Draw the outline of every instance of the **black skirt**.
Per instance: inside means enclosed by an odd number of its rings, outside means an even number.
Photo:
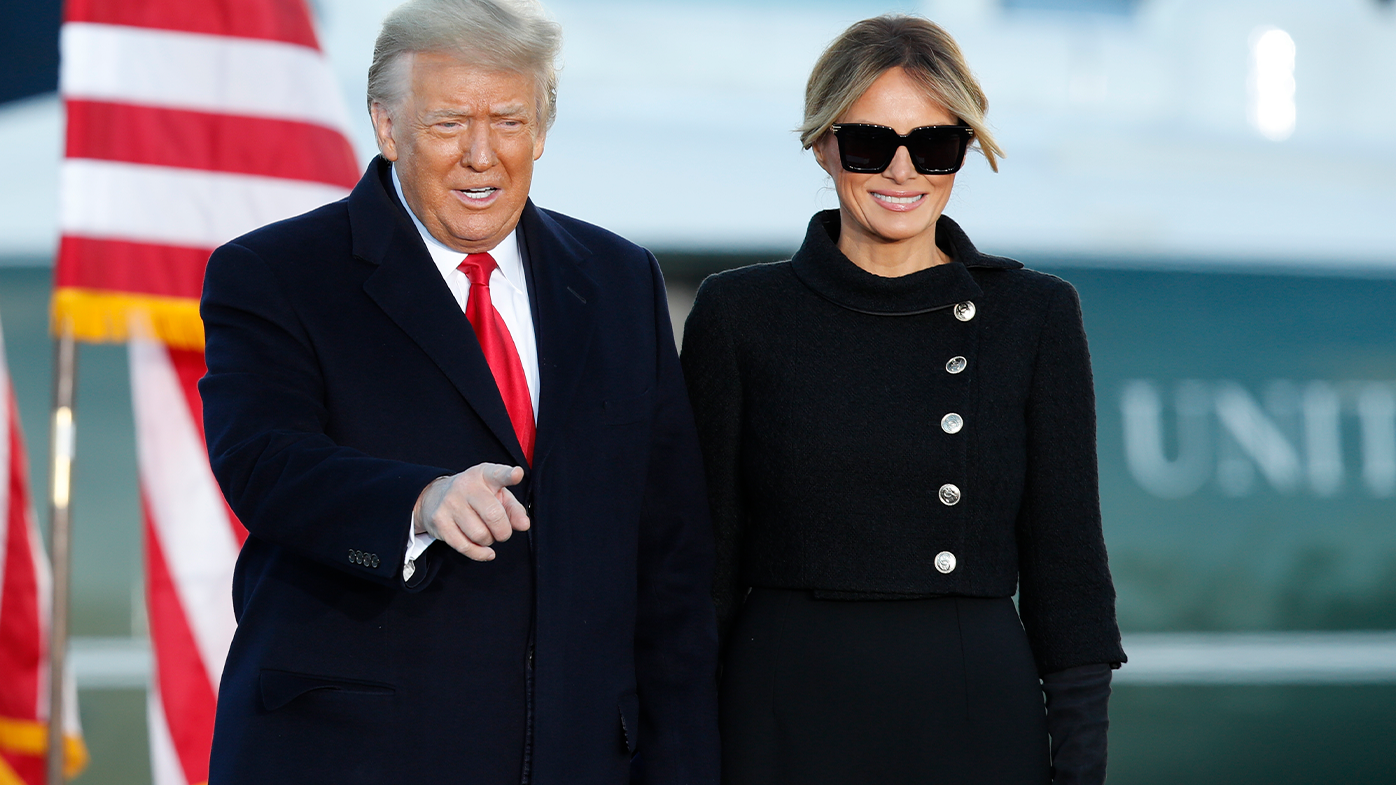
[[[914,785],[939,784],[1046,785],[1050,782],[1049,749],[1042,690],[1025,634],[1011,599],[951,597],[911,600],[822,600],[803,590],[753,589],[741,610],[726,653],[721,691],[724,785]]]

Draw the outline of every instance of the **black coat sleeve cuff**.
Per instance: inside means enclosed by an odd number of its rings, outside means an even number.
[[[1053,774],[1053,785],[1100,785],[1105,782],[1107,753],[1108,703],[1111,692],[1112,664],[1102,663],[1070,668],[1041,676],[1046,700],[1048,729],[1050,737]]]

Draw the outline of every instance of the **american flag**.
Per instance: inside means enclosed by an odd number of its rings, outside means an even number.
[[[154,666],[147,704],[155,785],[193,785],[206,782],[218,683],[235,626],[231,602],[232,569],[246,532],[226,505],[208,467],[196,381],[205,372],[198,302],[205,263],[211,250],[246,231],[344,197],[357,179],[358,168],[345,132],[347,120],[339,90],[320,49],[310,13],[301,0],[68,0],[62,32],[60,88],[67,112],[66,156],[61,168],[61,245],[55,273],[54,326],[68,325],[80,341],[128,341],[145,527],[148,611]]]
[[[50,576],[49,565],[40,541],[30,495],[25,448],[4,350],[3,336],[0,332],[0,783],[7,785],[44,785],[49,711],[49,668]],[[79,728],[75,693],[71,678],[65,680],[65,772],[72,777],[85,766],[87,755]]]

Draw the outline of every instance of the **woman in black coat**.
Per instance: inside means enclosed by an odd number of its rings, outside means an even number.
[[[706,460],[720,558],[714,591],[725,642],[721,713],[727,785],[1100,783],[1104,780],[1109,675],[1123,660],[1099,515],[1091,370],[1077,295],[1069,284],[1005,258],[980,253],[955,223],[941,213],[971,142],[995,168],[999,150],[984,126],[985,99],[953,40],[939,27],[918,17],[888,16],[858,22],[828,47],[809,80],[802,140],[833,179],[841,207],[814,216],[802,247],[790,261],[731,270],[705,280],[686,324],[683,359]]]

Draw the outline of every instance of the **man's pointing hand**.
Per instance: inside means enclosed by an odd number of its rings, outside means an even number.
[[[514,531],[526,531],[531,524],[525,509],[507,488],[523,480],[525,470],[521,468],[484,462],[456,475],[439,478],[423,489],[413,513],[415,532],[430,534],[469,558],[478,561],[488,561],[495,558],[494,543],[508,540]]]

